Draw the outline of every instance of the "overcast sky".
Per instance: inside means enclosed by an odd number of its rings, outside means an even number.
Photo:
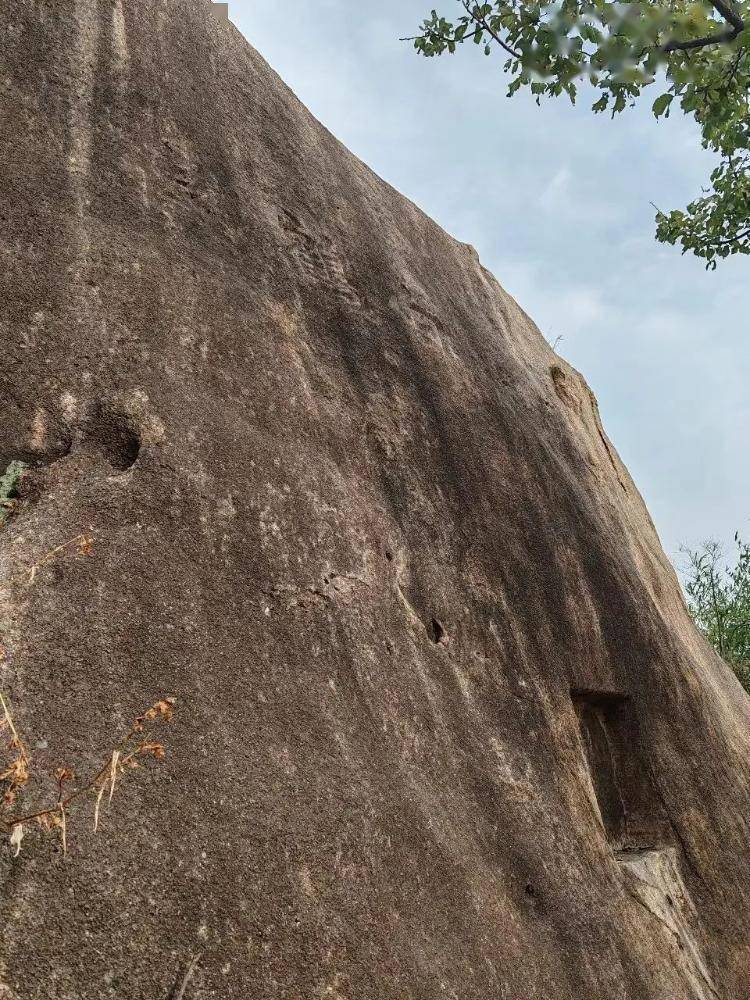
[[[652,201],[665,209],[683,206],[699,193],[712,161],[700,148],[695,125],[679,116],[657,125],[647,105],[613,120],[591,114],[586,100],[574,109],[562,99],[539,107],[522,95],[508,101],[499,59],[484,59],[474,49],[458,56],[424,60],[398,37],[411,33],[431,7],[452,15],[457,0],[232,0],[231,19],[319,119],[374,170],[420,206],[454,236],[477,247],[483,262],[552,340],[561,337],[557,350],[584,374],[597,395],[606,428],[644,496],[669,555],[680,561],[678,548],[713,536],[728,543],[737,529],[750,536],[748,437],[750,346],[750,258],[737,258],[708,273],[699,261],[655,242]]]

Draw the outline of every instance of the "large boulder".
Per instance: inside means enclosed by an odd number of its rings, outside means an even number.
[[[750,997],[749,699],[694,629],[639,493],[603,431],[592,393],[476,258],[343,148],[304,108],[230,23],[215,17],[207,0],[0,0],[0,475],[13,460],[28,464],[0,535],[2,687],[34,775],[4,819],[56,803],[58,766],[94,773],[141,709],[164,696],[177,699],[165,759],[121,777],[94,835],[95,789],[68,809],[64,855],[60,828],[26,824],[23,842],[1,848],[0,995],[4,1000],[198,1000],[449,1000],[740,1000]]]

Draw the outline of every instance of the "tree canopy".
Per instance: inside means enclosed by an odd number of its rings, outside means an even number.
[[[634,105],[648,87],[654,88],[653,112],[657,118],[667,117],[677,107],[698,121],[704,147],[717,154],[718,162],[700,196],[683,210],[657,211],[657,238],[705,259],[708,268],[716,268],[717,260],[733,254],[750,254],[750,116],[748,112],[748,89],[750,85],[750,0],[739,5],[731,0],[616,0],[495,0],[491,3],[455,0],[452,19],[432,11],[412,40],[418,52],[427,57],[456,52],[459,46],[472,42],[486,56],[499,55],[510,78],[508,97],[527,87],[537,99],[567,95],[574,103],[582,86],[594,90],[593,111],[615,115]]]

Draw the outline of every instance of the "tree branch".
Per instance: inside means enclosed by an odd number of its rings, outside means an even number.
[[[712,609],[717,627],[718,653],[724,658],[724,635],[723,616],[720,610],[720,606],[717,593],[716,568],[717,559],[714,556],[711,566],[709,576],[711,591],[711,597]]]
[[[671,41],[662,47],[662,52],[667,53],[678,51],[688,51],[735,40],[745,28],[745,23],[742,17],[727,3],[722,0],[711,0],[711,4],[717,12],[721,14],[730,26],[726,30],[713,35],[705,36],[701,38],[683,41]]]
[[[670,53],[676,51],[687,51],[705,47],[712,45],[733,41],[739,34],[742,28],[738,29],[733,27],[715,35],[684,41],[673,41],[661,47],[664,53]]]
[[[734,10],[730,3],[727,3],[722,0],[711,0],[712,5],[739,34],[746,27],[743,19],[738,12]]]
[[[492,29],[484,17],[476,14],[471,8],[471,0],[461,0],[463,6],[470,18],[484,30],[510,55],[514,58],[520,59],[522,54],[511,47]]]
[[[734,236],[725,238],[720,240],[716,240],[706,239],[702,245],[704,247],[717,247],[717,248],[731,245],[739,241],[750,237],[750,228],[749,228],[739,232]]]
[[[447,45],[450,42],[455,42],[456,38],[449,38],[443,35],[439,35],[433,32],[431,36],[436,39],[443,42]],[[462,42],[470,40],[483,31],[482,27],[478,27],[473,33],[465,35],[460,41]],[[399,41],[415,41],[425,36],[408,36],[399,38]]]

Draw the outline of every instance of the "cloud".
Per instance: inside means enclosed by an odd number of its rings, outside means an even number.
[[[539,205],[549,211],[566,211],[570,210],[573,200],[571,192],[571,185],[572,175],[570,170],[566,165],[557,169],[549,182],[539,195]]]

